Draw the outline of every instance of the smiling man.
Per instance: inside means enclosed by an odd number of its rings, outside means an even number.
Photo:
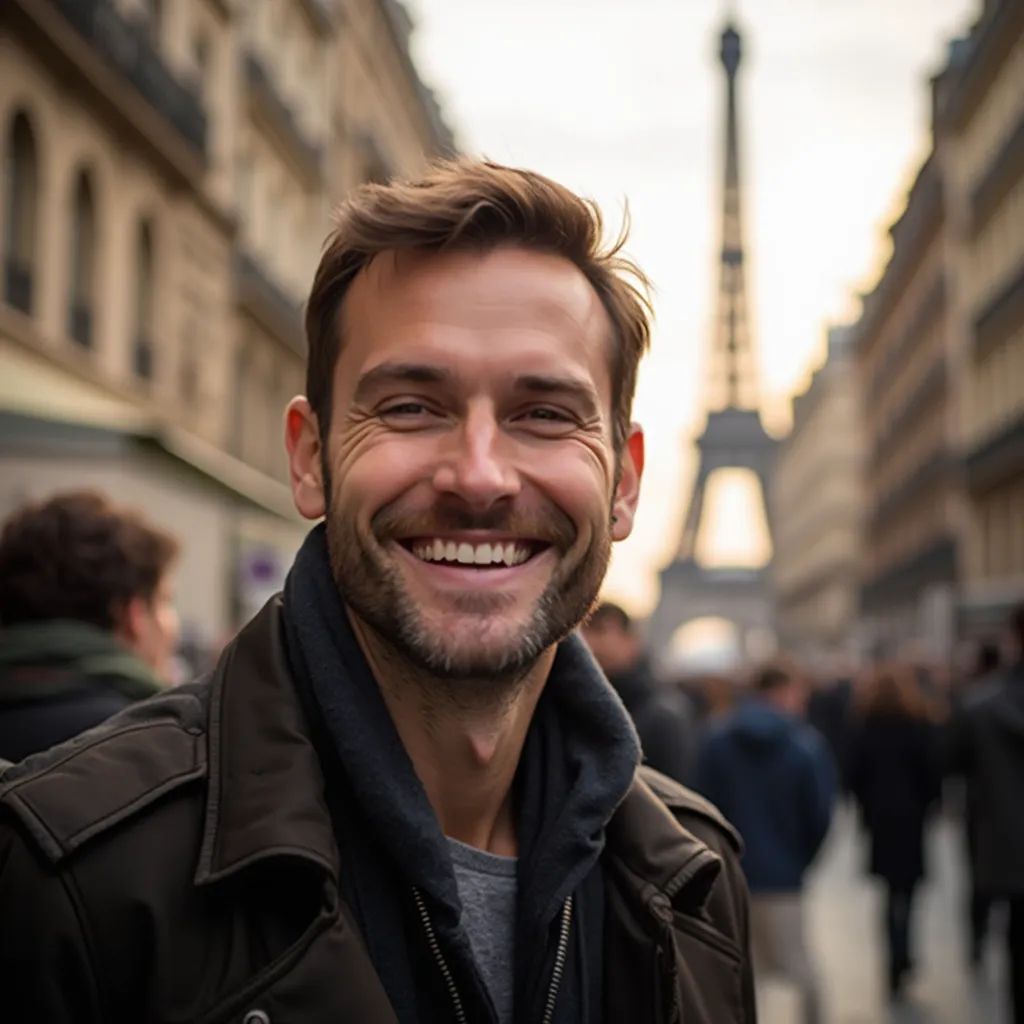
[[[597,209],[540,175],[473,161],[437,165],[422,182],[362,187],[342,207],[317,272],[307,308],[308,393],[288,404],[285,436],[295,505],[315,526],[298,554],[284,590],[240,633],[210,677],[131,710],[81,742],[0,775],[0,959],[6,1020],[137,1022],[501,1022],[742,1022],[754,1020],[744,889],[735,834],[710,805],[639,763],[639,744],[624,708],[573,631],[595,602],[612,546],[631,532],[643,463],[643,434],[629,421],[637,367],[650,335],[641,273],[603,240]]]

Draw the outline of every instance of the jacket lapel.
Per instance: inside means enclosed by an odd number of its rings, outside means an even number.
[[[261,859],[277,855],[304,856],[337,878],[337,851],[324,795],[324,781],[320,763],[309,736],[309,730],[284,659],[280,599],[272,599],[226,650],[212,676],[208,732],[209,752],[208,792],[202,845],[194,881],[202,886]]]

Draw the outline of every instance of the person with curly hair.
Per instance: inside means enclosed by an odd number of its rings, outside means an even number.
[[[156,693],[169,668],[178,633],[178,620],[172,601],[171,578],[179,543],[132,511],[118,507],[99,493],[73,490],[21,508],[7,520],[0,535],[0,758],[15,762],[91,728],[133,702]]]

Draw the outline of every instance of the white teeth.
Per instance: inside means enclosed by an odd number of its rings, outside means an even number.
[[[432,540],[418,541],[412,545],[412,552],[416,557],[429,562],[449,562],[464,565],[478,565],[482,566],[503,565],[510,567],[522,564],[529,559],[531,551],[527,545],[514,542],[471,544],[467,542],[446,541],[438,538]]]

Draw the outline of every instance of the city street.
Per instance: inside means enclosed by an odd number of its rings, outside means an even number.
[[[885,990],[884,959],[879,926],[881,892],[864,874],[862,848],[851,809],[844,808],[838,816],[809,886],[810,942],[816,951],[824,988],[825,1024],[1006,1024],[1000,980],[1002,976],[1001,920],[996,916],[983,970],[974,979],[966,968],[960,908],[963,902],[964,875],[959,833],[956,826],[944,820],[933,829],[929,845],[931,875],[915,909],[918,967],[901,1004],[889,1006]],[[763,1024],[798,1024],[795,996],[781,983],[766,981],[759,996]]]

